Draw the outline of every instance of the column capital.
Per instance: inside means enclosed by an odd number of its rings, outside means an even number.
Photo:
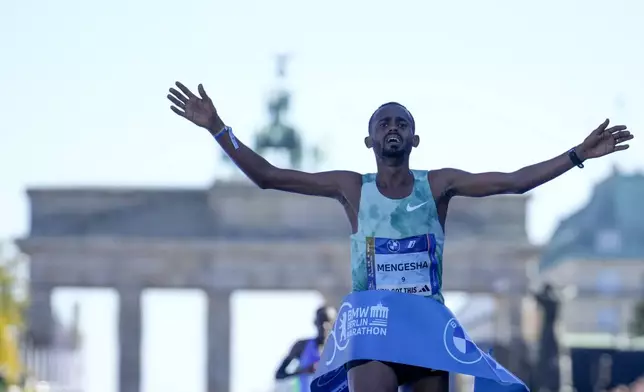
[[[124,285],[114,286],[113,288],[120,294],[131,295],[129,296],[136,295],[141,295],[144,290],[145,290],[145,286],[141,285],[133,284],[135,285]]]
[[[234,291],[227,288],[220,288],[208,287],[203,290],[209,298],[211,297],[216,298],[231,297]]]

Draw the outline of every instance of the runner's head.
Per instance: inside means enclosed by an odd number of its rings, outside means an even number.
[[[318,308],[316,312],[314,323],[316,327],[319,338],[325,339],[332,327],[335,320],[336,312],[334,308],[329,306],[323,306]]]
[[[366,146],[373,149],[377,159],[393,162],[401,162],[409,158],[412,148],[418,146],[419,142],[419,138],[415,133],[415,120],[409,111],[401,104],[394,102],[390,102],[382,105],[373,113],[369,121],[369,134],[365,139]]]

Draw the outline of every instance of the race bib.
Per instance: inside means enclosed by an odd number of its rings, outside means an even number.
[[[436,294],[440,292],[439,267],[435,253],[436,249],[436,241],[433,234],[429,234],[401,239],[393,239],[374,237],[366,237],[366,258],[369,290],[384,290],[428,296]]]

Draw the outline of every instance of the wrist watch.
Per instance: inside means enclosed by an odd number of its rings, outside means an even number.
[[[582,161],[577,154],[574,147],[568,151],[568,155],[573,164],[579,168],[584,168],[584,165]]]

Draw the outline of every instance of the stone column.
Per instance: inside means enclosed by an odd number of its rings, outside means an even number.
[[[230,372],[230,324],[231,320],[230,299],[231,292],[227,291],[222,291],[212,290],[207,292],[208,300],[207,333],[208,340],[207,345],[207,392],[229,392],[230,388],[229,382]]]
[[[516,339],[523,339],[523,329],[522,324],[523,320],[522,316],[523,308],[522,297],[514,294],[503,294],[496,296],[497,311],[496,314],[498,328],[496,332],[496,338],[502,342],[507,344]]]
[[[51,297],[54,287],[49,285],[38,282],[31,282],[30,293],[30,301],[27,313],[28,331],[31,338],[36,346],[48,346],[53,342],[54,324],[54,319],[51,302]]]
[[[515,296],[510,300],[509,307],[509,318],[512,329],[511,328],[511,333],[512,339],[524,339],[523,332],[523,296]]]
[[[503,347],[502,353],[498,352],[496,356],[499,361],[518,377],[527,382],[531,377],[530,373],[531,365],[527,346],[523,335],[522,320],[523,303],[521,295],[516,294],[506,294],[497,297],[498,308],[496,314],[497,319],[496,330],[497,343]]]
[[[126,287],[124,288],[118,288],[119,296],[119,318],[118,322],[119,344],[119,392],[139,392],[141,381],[141,340],[142,332],[141,299],[142,287]]]

